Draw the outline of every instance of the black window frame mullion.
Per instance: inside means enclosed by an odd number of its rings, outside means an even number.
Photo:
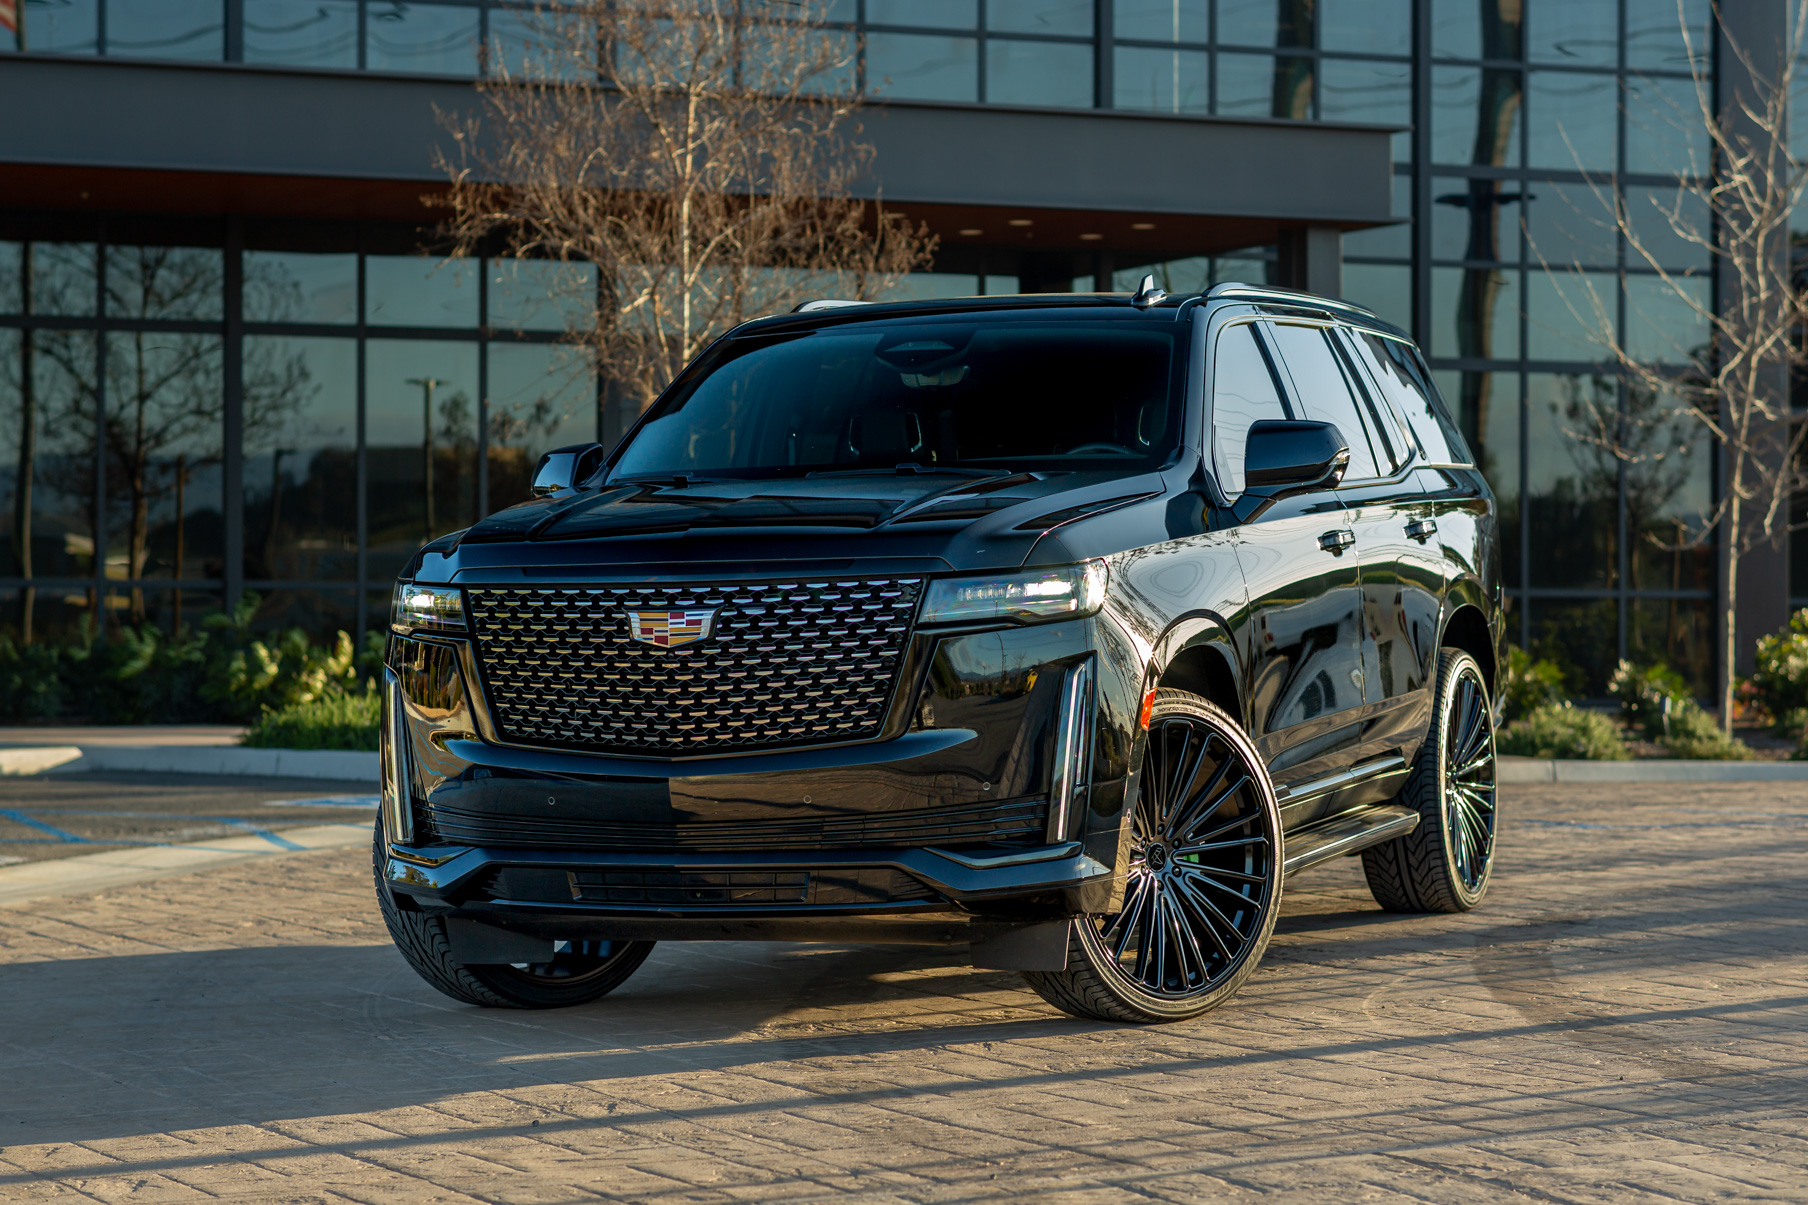
[[[235,609],[243,589],[244,502],[243,479],[243,274],[244,224],[241,216],[231,215],[226,220],[222,300],[224,324],[222,354],[223,421],[222,428],[222,497],[224,537],[223,587],[227,612]]]

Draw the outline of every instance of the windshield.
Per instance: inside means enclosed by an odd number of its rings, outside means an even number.
[[[1178,426],[1177,334],[1172,322],[1027,318],[1023,320],[858,324],[748,341],[687,391],[668,398],[625,448],[611,476],[784,476],[914,465],[924,468],[1141,468],[1156,465],[1174,444]]]

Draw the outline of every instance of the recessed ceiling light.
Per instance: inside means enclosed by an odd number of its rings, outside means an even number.
[[[1100,233],[1081,233],[1080,239],[1086,241],[1095,241],[1104,238]]]
[[[965,236],[969,237],[982,235],[985,232],[980,228],[965,228],[958,231],[961,236]]]
[[[1131,229],[1139,231],[1148,231],[1156,228],[1154,223],[1144,222],[1132,223]]]
[[[1027,227],[1033,225],[1033,219],[1018,218],[1020,219],[1010,219],[1007,224],[1014,227]]]

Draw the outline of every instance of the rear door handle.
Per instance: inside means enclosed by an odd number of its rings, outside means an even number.
[[[1337,554],[1355,543],[1355,533],[1349,529],[1336,529],[1322,534],[1319,538],[1318,542],[1321,549]]]
[[[1419,519],[1408,523],[1405,528],[1405,532],[1408,537],[1424,543],[1438,530],[1436,521],[1432,519]]]

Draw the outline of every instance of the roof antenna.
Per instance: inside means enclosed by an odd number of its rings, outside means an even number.
[[[1131,299],[1132,304],[1138,308],[1147,308],[1166,299],[1169,295],[1167,291],[1156,286],[1154,274],[1145,274],[1138,289]]]

